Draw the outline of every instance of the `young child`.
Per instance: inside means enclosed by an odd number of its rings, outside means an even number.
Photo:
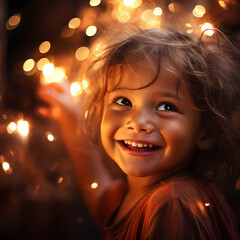
[[[223,196],[214,184],[215,179],[219,180],[228,173],[232,175],[236,163],[239,140],[232,126],[231,116],[239,105],[239,74],[234,52],[226,39],[218,39],[219,45],[207,39],[197,38],[184,32],[172,30],[149,29],[139,30],[126,36],[120,32],[121,39],[110,44],[99,58],[89,65],[85,73],[89,81],[90,95],[86,95],[80,111],[82,116],[80,121],[62,101],[67,92],[60,84],[52,84],[40,88],[38,94],[39,98],[49,103],[49,109],[41,108],[37,111],[44,117],[57,118],[72,159],[82,193],[93,216],[99,225],[104,239],[215,239],[239,239],[239,233],[232,213]],[[109,157],[117,164],[126,177],[116,178],[105,165],[105,159]],[[79,122],[81,127],[80,132],[76,138],[76,129]],[[98,184],[96,190],[90,187],[94,181]],[[84,116],[86,109],[88,114]]]

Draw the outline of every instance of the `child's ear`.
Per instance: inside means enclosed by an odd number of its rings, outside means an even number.
[[[207,150],[213,147],[217,139],[215,135],[212,131],[208,130],[204,127],[201,128],[203,129],[201,129],[199,138],[197,142],[197,147],[202,150]]]

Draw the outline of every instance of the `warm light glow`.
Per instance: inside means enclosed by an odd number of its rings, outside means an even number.
[[[181,9],[181,5],[179,3],[173,2],[175,3],[170,3],[168,6],[169,11],[173,13],[179,12]]]
[[[12,122],[8,124],[7,129],[7,131],[10,135],[11,134],[15,131],[16,131],[17,127],[16,123]]]
[[[88,88],[88,82],[85,80],[83,80],[81,85],[82,85],[83,90],[84,89]]]
[[[209,35],[207,36],[212,36],[214,33],[214,29],[212,25],[213,24],[208,23],[204,23],[201,28],[201,31],[205,33],[203,34]]]
[[[77,96],[81,94],[82,92],[82,88],[79,82],[72,82],[70,86],[70,92],[72,96]]]
[[[62,81],[66,78],[65,71],[63,68],[59,67],[57,67],[55,68],[53,64],[49,64],[52,65],[53,65],[53,71],[51,65],[49,70],[48,68],[45,74],[45,72],[44,72],[46,64],[43,69],[44,78],[42,79],[43,83],[47,84],[53,82],[58,82],[58,83]]]
[[[219,5],[226,10],[227,8],[227,4],[226,6],[225,2],[220,0],[219,2],[218,0]]]
[[[193,28],[191,24],[190,23],[186,23],[185,25],[187,29],[186,32],[191,33],[193,32]]]
[[[152,28],[156,27],[156,28],[160,27],[160,20],[158,16],[154,15],[154,13],[152,9],[148,9],[143,12],[142,11],[141,18],[144,22],[142,25],[143,28]]]
[[[158,16],[162,15],[162,11],[163,12],[161,8],[160,7],[156,7],[155,9],[154,7],[153,14],[157,16]]]
[[[97,27],[95,26],[89,26],[86,30],[86,35],[90,37],[95,35],[97,31]]]
[[[136,8],[140,7],[142,4],[142,0],[123,0],[123,4],[127,7]]]
[[[8,171],[10,168],[10,164],[7,162],[3,162],[2,165],[2,167],[4,171]]]
[[[47,138],[50,142],[54,141],[55,137],[54,139],[54,136],[50,133],[47,134]]]
[[[6,24],[6,27],[8,30],[12,30],[16,28],[19,24],[21,20],[21,16],[20,14],[16,14],[12,16],[8,19],[8,20]]]
[[[63,182],[63,177],[59,177],[57,183],[60,184]]]
[[[210,203],[206,203],[204,204],[206,207],[210,206]]]
[[[89,1],[90,6],[94,7],[99,5],[101,2],[101,0],[90,0],[90,3]]]
[[[84,46],[79,48],[78,48],[75,53],[75,58],[80,61],[82,61],[88,58],[89,54],[89,48]]]
[[[45,76],[49,76],[53,73],[55,68],[53,64],[52,63],[48,63],[44,65],[42,71]]]
[[[41,53],[45,53],[49,51],[51,47],[51,45],[49,41],[46,41],[42,42],[39,46],[39,52]]]
[[[35,65],[35,61],[33,59],[29,59],[25,61],[23,65],[23,69],[25,72],[29,72],[33,69]]]
[[[98,42],[94,47],[93,52],[94,56],[99,57],[101,56],[104,50],[105,46],[105,44],[101,42]]]
[[[37,66],[38,70],[42,71],[44,66],[49,63],[49,59],[47,58],[42,58],[38,61]]]
[[[203,15],[206,13],[206,9],[201,5],[196,5],[192,12],[192,14],[196,17],[200,18],[204,16]]]
[[[29,125],[27,121],[19,120],[17,124],[17,131],[23,136],[27,136],[29,132]]]
[[[76,18],[78,17],[71,19],[68,24],[68,27],[71,29],[75,29],[79,27],[81,23],[81,22],[80,18]]]
[[[122,11],[118,11],[117,18],[119,22],[124,23],[128,22],[131,16],[129,12],[130,11],[124,10]]]
[[[92,189],[96,189],[98,187],[98,183],[97,182],[93,182],[91,185],[91,186]]]

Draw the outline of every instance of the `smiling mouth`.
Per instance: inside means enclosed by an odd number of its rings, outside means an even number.
[[[159,145],[150,144],[146,143],[133,142],[129,141],[119,141],[121,145],[125,148],[129,149],[130,150],[141,152],[152,152],[157,150],[161,148]]]

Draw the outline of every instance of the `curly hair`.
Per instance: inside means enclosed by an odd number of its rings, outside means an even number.
[[[216,137],[216,143],[212,149],[207,151],[196,150],[195,159],[192,164],[199,174],[218,177],[220,175],[233,176],[237,168],[239,141],[239,136],[233,128],[232,120],[232,116],[234,112],[239,110],[240,102],[240,90],[239,92],[240,78],[238,52],[230,42],[220,31],[215,33],[215,37],[205,39],[203,35],[197,37],[182,31],[169,28],[168,30],[160,29],[139,29],[132,31],[123,31],[118,33],[114,33],[112,40],[110,40],[99,58],[94,58],[87,66],[85,74],[90,82],[91,93],[89,97],[87,106],[88,114],[86,118],[86,128],[90,136],[97,136],[99,132],[98,129],[100,124],[104,98],[105,94],[118,86],[124,73],[124,66],[128,66],[131,64],[130,59],[136,62],[146,59],[159,75],[162,60],[169,62],[169,69],[177,74],[179,81],[184,87],[194,103],[194,108],[201,112],[203,123],[209,133]]]

